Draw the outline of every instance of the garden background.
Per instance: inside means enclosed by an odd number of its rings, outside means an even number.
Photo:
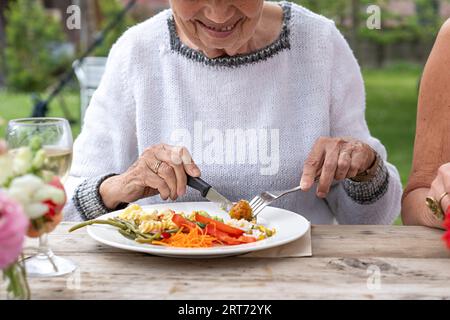
[[[301,4],[334,20],[349,41],[362,67],[367,91],[367,118],[371,132],[384,143],[388,150],[389,161],[396,165],[405,185],[411,166],[415,128],[418,90],[421,73],[440,26],[450,15],[450,0],[296,0]],[[98,37],[98,32],[114,19],[128,1],[110,0],[0,0],[0,116],[5,122],[11,119],[30,116],[37,97],[45,97],[61,76],[71,68],[72,62]],[[126,28],[151,16],[168,5],[166,0],[140,0],[136,6],[95,51],[94,56],[107,56],[110,47]],[[74,77],[63,93],[49,105],[49,116],[63,116],[72,120],[74,138],[80,132],[80,96],[78,83]],[[66,9],[74,3],[81,8],[83,27],[79,30],[68,30],[65,23],[69,16]],[[367,28],[367,22],[376,12],[367,9],[376,4],[381,10],[381,30]],[[4,136],[4,126],[0,124],[0,137]]]

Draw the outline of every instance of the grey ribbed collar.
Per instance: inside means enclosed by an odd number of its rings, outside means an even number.
[[[171,50],[180,54],[187,58],[204,64],[209,66],[234,68],[245,65],[267,60],[282,51],[290,48],[290,31],[291,9],[291,4],[288,2],[281,2],[280,4],[283,10],[283,24],[281,34],[275,42],[268,46],[252,53],[243,55],[229,56],[225,56],[211,59],[207,57],[202,53],[187,46],[181,42],[177,32],[173,15],[170,16],[168,20],[168,24],[170,35],[170,40]]]

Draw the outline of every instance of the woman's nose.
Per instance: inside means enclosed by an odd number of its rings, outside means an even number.
[[[236,9],[231,5],[229,0],[213,0],[209,1],[204,13],[206,18],[215,23],[225,23],[229,21],[235,15]]]

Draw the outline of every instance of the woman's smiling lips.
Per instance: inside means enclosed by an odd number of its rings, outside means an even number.
[[[240,19],[234,23],[227,26],[220,27],[212,26],[207,25],[199,20],[197,20],[198,23],[211,37],[216,38],[225,38],[229,36],[235,31],[236,27],[238,24],[242,19]]]

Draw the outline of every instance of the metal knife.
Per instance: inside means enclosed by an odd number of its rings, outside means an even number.
[[[228,212],[232,209],[233,203],[217,191],[209,184],[200,178],[195,178],[188,175],[187,178],[187,185],[200,192],[203,197],[212,202],[219,204],[220,208]]]

